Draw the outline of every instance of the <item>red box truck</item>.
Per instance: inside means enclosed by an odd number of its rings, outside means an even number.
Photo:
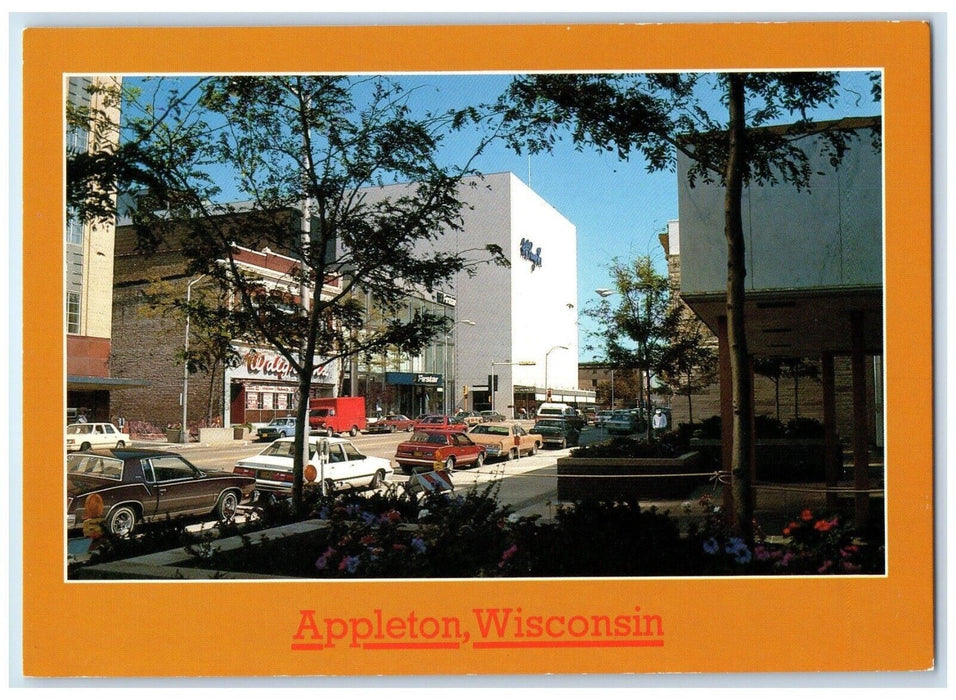
[[[337,433],[348,433],[353,437],[361,431],[367,430],[367,419],[364,397],[339,397],[335,398],[314,398],[309,400],[309,426],[312,431],[323,431],[330,435]]]

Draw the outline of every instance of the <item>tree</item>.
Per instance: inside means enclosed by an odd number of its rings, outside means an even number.
[[[409,291],[432,292],[462,271],[473,273],[480,263],[508,264],[497,245],[450,253],[429,246],[445,233],[461,229],[467,176],[476,174],[470,161],[449,166],[439,161],[444,137],[481,119],[471,108],[437,114],[414,115],[401,85],[383,76],[286,76],[205,77],[168,90],[160,80],[148,99],[132,99],[124,105],[125,132],[149,164],[153,186],[133,214],[140,246],[146,253],[171,240],[182,247],[189,275],[205,274],[231,292],[228,322],[243,331],[239,339],[271,345],[287,360],[299,385],[292,495],[296,508],[301,504],[311,382],[315,369],[342,358],[389,349],[415,355],[448,324],[444,317],[425,311],[404,320],[398,312]],[[281,280],[270,280],[251,272],[241,259],[242,247],[281,253],[295,260]],[[369,327],[359,296],[368,297],[387,318],[384,323]],[[229,181],[245,202],[224,202],[223,185]],[[384,185],[403,183],[386,191]]]
[[[672,338],[680,321],[680,308],[672,303],[668,279],[655,270],[650,256],[639,256],[630,264],[614,258],[609,268],[613,282],[613,295],[605,296],[597,305],[586,308],[585,313],[599,322],[601,330],[594,333],[603,343],[608,361],[615,368],[638,370],[644,381],[638,393],[640,404],[648,413],[651,405],[652,378],[661,372],[668,357]],[[647,438],[650,439],[650,422],[645,415]],[[611,296],[615,296],[615,303],[611,304]]]
[[[688,420],[693,425],[693,395],[716,381],[718,359],[712,335],[681,301],[677,301],[681,307],[681,313],[671,338],[671,344],[663,359],[660,377],[665,387],[673,394],[686,397],[688,406]]]
[[[649,171],[673,169],[678,151],[690,158],[689,183],[718,182],[725,188],[724,231],[727,247],[727,322],[733,404],[732,457],[730,468],[736,525],[745,538],[752,538],[753,503],[751,450],[752,440],[751,378],[744,320],[746,262],[741,209],[744,185],[786,182],[805,190],[811,174],[808,158],[798,143],[812,133],[821,137],[822,148],[836,167],[856,134],[835,123],[821,130],[809,115],[818,107],[832,107],[839,90],[839,74],[828,72],[739,72],[708,74],[699,73],[531,75],[515,78],[501,102],[507,121],[516,126],[510,140],[515,149],[537,152],[549,149],[566,130],[577,145],[615,153],[624,160],[634,154],[643,158]],[[880,99],[879,76],[871,75],[872,95]],[[786,127],[778,126],[785,115],[794,121]],[[710,100],[717,95],[721,105],[715,108]]]

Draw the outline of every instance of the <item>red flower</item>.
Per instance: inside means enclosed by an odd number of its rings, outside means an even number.
[[[813,515],[811,509],[804,509],[801,514],[801,520],[808,522],[813,520]]]
[[[832,525],[831,521],[819,520],[814,524],[814,529],[820,532],[827,532],[831,529]]]

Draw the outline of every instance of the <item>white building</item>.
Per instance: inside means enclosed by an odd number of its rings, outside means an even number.
[[[511,267],[479,264],[473,276],[461,272],[440,297],[454,300],[449,312],[456,321],[447,346],[441,341],[424,357],[433,356],[438,361],[420,370],[442,373],[440,383],[450,396],[443,402],[447,410],[493,408],[509,416],[524,408],[529,411],[545,400],[549,388],[554,399],[585,405],[594,404],[594,392],[577,390],[578,336],[576,226],[509,171],[470,179],[463,186],[463,229],[440,237],[433,245],[441,251],[462,253],[471,259],[485,259],[487,245],[500,245]],[[407,185],[394,185],[375,192],[386,198]],[[489,393],[488,384],[490,375],[497,375],[497,390]]]

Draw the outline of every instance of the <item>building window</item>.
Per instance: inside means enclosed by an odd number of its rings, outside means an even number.
[[[71,206],[67,212],[66,235],[66,242],[77,245],[83,245],[83,224],[76,212]]]
[[[79,292],[68,292],[67,297],[67,332],[71,334],[78,334],[80,331],[80,296]]]

